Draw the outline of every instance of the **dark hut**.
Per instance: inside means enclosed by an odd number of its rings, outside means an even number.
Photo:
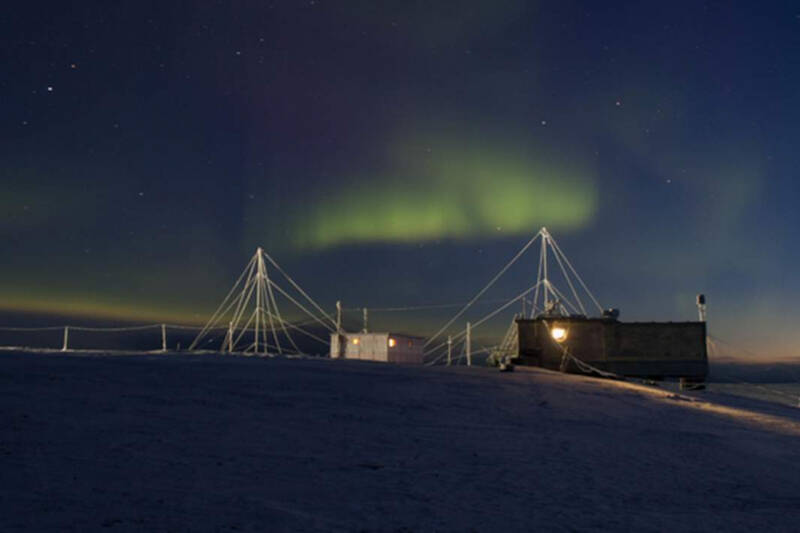
[[[531,319],[517,319],[518,351],[515,363],[571,372],[585,372],[586,368],[580,368],[581,362],[602,371],[624,376],[637,377],[656,380],[666,378],[682,378],[687,382],[703,382],[708,372],[708,363],[706,347],[706,322],[620,322],[613,315],[600,318],[589,318],[581,316],[541,316]]]

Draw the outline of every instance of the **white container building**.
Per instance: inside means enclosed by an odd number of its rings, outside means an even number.
[[[340,358],[411,364],[422,364],[424,339],[412,336],[388,333],[331,333],[330,356],[335,359]]]

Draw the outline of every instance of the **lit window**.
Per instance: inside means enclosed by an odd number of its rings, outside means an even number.
[[[567,330],[561,327],[553,327],[551,330],[551,334],[554,340],[558,342],[563,342],[567,337]]]
[[[358,338],[354,338],[353,340],[353,344],[356,345],[358,345],[360,343],[360,339]]]
[[[389,338],[388,341],[388,345],[390,348],[396,346],[396,340],[393,338]]]

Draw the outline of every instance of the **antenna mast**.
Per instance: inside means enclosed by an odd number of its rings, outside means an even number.
[[[301,353],[289,330],[300,333],[324,345],[329,345],[328,341],[318,335],[284,319],[278,307],[276,293],[309,317],[311,321],[331,332],[340,327],[263,249],[259,247],[223,301],[190,346],[190,350],[205,347],[214,340],[213,335],[216,330],[227,330],[220,351],[262,355],[290,353]],[[294,296],[271,279],[266,265],[267,261],[291,286],[296,292]],[[252,343],[246,342],[252,332]],[[308,306],[316,310],[319,314],[312,312]]]

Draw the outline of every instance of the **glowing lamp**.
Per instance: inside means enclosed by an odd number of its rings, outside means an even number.
[[[353,340],[353,344],[356,345],[358,345],[360,343],[360,339],[358,338],[354,338]]]
[[[388,345],[390,348],[396,346],[396,340],[393,338],[389,338],[388,341]]]
[[[551,330],[551,334],[554,340],[560,343],[564,341],[567,337],[567,329],[560,327],[552,327]]]

